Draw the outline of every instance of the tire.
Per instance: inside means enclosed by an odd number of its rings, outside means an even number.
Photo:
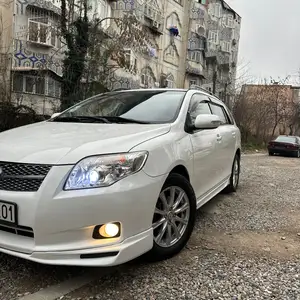
[[[145,255],[146,260],[151,262],[164,260],[172,257],[180,252],[187,243],[192,233],[194,227],[196,214],[196,199],[194,191],[190,183],[184,176],[175,173],[171,173],[164,184],[156,204],[156,208],[153,217],[153,248],[147,253]],[[181,220],[186,220],[186,225],[173,218],[172,212],[165,213],[166,202],[161,200],[162,195],[165,195],[165,200],[170,201],[171,197],[171,191],[174,191],[175,199],[174,203],[176,203],[176,197],[180,193],[184,193],[182,199],[172,211],[175,211],[186,205],[190,207],[177,215],[177,216],[181,216]],[[175,234],[174,225],[177,226],[177,233],[180,232],[180,237],[176,238]],[[154,227],[165,218],[165,220],[162,224],[155,228]],[[162,237],[160,241],[159,237],[160,233]],[[172,236],[173,240],[167,238]],[[159,209],[159,213],[157,213],[157,209]],[[164,215],[160,214],[164,211]],[[163,234],[163,230],[165,230]]]
[[[233,162],[231,175],[230,178],[230,182],[229,184],[224,190],[225,193],[232,193],[236,192],[238,187],[240,174],[240,158],[238,154],[236,154]],[[238,177],[235,177],[236,176]]]
[[[273,156],[275,154],[273,152],[269,151],[269,156]]]
[[[296,151],[298,152],[293,153],[293,156],[297,158],[299,158],[300,156],[300,150]]]

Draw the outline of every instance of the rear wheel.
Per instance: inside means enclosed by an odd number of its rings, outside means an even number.
[[[296,151],[294,154],[293,152],[293,156],[299,158],[300,156],[300,150]]]
[[[238,154],[236,154],[234,159],[232,167],[232,171],[229,184],[224,190],[225,193],[232,193],[237,191],[238,186],[239,182],[240,170],[240,158]]]
[[[146,254],[146,258],[151,261],[157,261],[169,258],[179,253],[188,241],[193,230],[195,221],[196,209],[196,198],[192,187],[189,182],[184,176],[173,173],[168,177],[162,189],[156,204],[152,223],[153,231],[153,248]]]
[[[275,154],[273,152],[269,151],[269,156],[273,156]]]

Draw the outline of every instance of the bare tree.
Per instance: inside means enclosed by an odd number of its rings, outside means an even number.
[[[70,106],[87,94],[90,94],[98,90],[104,91],[108,89],[107,85],[107,81],[109,74],[119,68],[130,68],[124,50],[126,48],[135,49],[142,52],[149,44],[149,32],[140,22],[134,13],[129,11],[125,11],[117,16],[99,19],[97,15],[91,18],[89,12],[88,0],[61,0],[61,32],[67,48],[63,65],[61,108],[63,110]],[[105,28],[101,25],[109,18],[111,25]],[[72,12],[72,16],[70,18],[70,12]]]
[[[295,131],[295,121],[296,117],[295,112],[296,103],[293,94],[293,90],[290,85],[286,85],[289,77],[275,81],[271,78],[269,82],[266,80],[261,81],[264,84],[249,84],[243,86],[236,103],[234,112],[237,122],[241,129],[242,133],[243,142],[248,143],[250,139],[254,140],[259,144],[265,143],[278,134],[288,134]],[[299,111],[297,109],[297,117]]]

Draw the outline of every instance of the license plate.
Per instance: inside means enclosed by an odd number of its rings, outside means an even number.
[[[15,225],[17,222],[17,208],[16,204],[12,203],[4,202],[5,201],[0,201],[0,222],[14,223]]]

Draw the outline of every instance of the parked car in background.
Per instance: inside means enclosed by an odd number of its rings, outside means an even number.
[[[283,135],[279,135],[277,138],[269,142],[268,147],[268,151],[271,156],[275,154],[284,155],[288,155],[300,158],[300,138],[297,136]]]
[[[166,259],[178,253],[186,244],[194,227],[196,210],[224,189],[228,192],[236,192],[239,182],[241,147],[241,134],[230,112],[223,102],[211,95],[200,90],[168,89],[141,89],[111,92],[92,97],[51,118],[47,121],[3,132],[0,137],[0,251],[15,256],[41,263],[62,265],[109,266],[121,264],[145,253],[149,260]]]

